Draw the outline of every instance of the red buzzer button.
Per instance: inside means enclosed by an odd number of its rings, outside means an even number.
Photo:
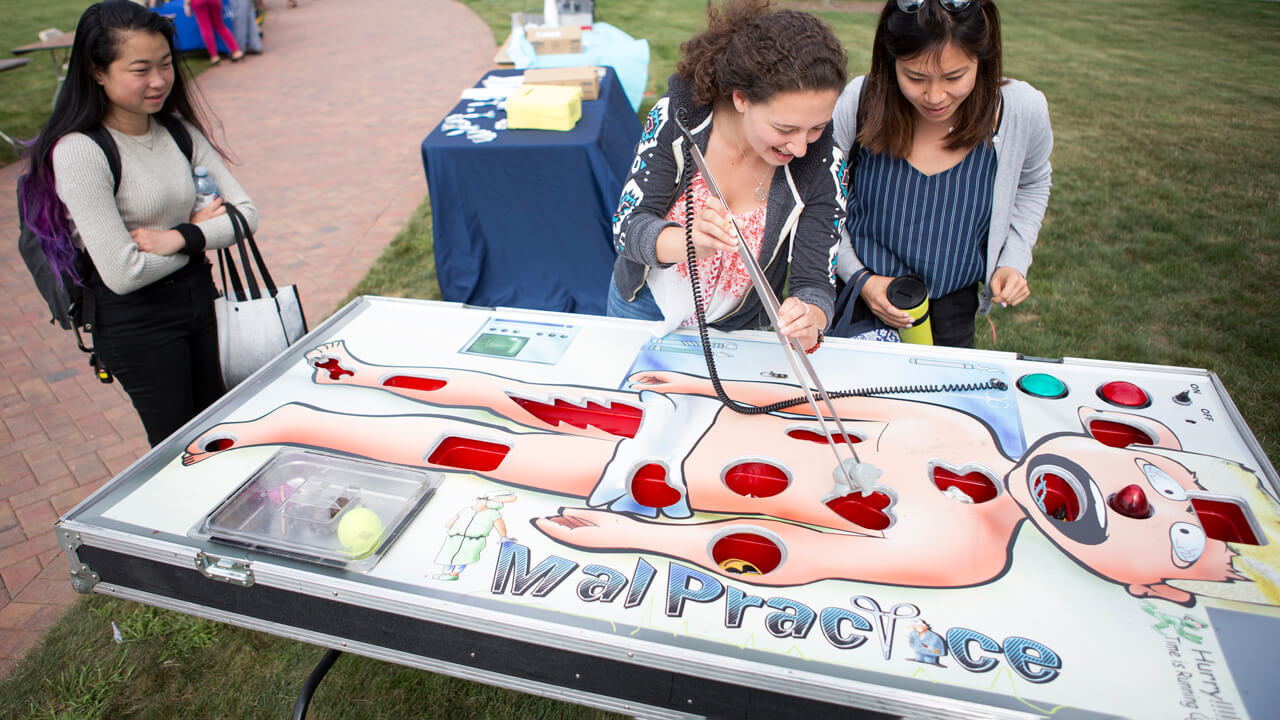
[[[1114,405],[1133,408],[1142,408],[1150,405],[1150,397],[1145,391],[1132,383],[1125,381],[1112,381],[1101,386],[1097,392],[1098,396],[1105,401]]]

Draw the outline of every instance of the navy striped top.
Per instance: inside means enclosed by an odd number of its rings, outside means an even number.
[[[896,159],[887,154],[872,154],[860,147],[847,223],[854,251],[865,266],[875,274],[894,277],[913,272],[926,280],[930,298],[937,298],[985,279],[986,250],[991,216],[996,157],[992,144],[980,142],[958,165],[929,177],[911,166],[905,158]]]

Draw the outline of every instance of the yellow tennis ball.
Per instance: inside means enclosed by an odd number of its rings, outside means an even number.
[[[345,512],[339,522],[337,530],[337,536],[339,541],[346,550],[354,556],[359,557],[366,555],[373,550],[383,531],[383,525],[378,515],[368,508],[363,506],[351,509]]]

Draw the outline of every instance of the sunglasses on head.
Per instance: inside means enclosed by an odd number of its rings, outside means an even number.
[[[951,13],[957,13],[972,5],[977,4],[978,0],[936,0],[939,6]],[[915,13],[924,5],[927,0],[897,0],[897,5],[899,9],[905,13]]]

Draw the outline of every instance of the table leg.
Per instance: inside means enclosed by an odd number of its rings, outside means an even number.
[[[59,58],[57,49],[50,49],[50,54],[56,78],[55,89],[51,105],[55,106],[66,78],[63,70],[66,64],[65,62],[61,62]]]
[[[329,649],[306,681],[296,701],[292,717],[293,720],[304,720],[308,706],[315,691],[338,658],[343,653],[335,649]]]

